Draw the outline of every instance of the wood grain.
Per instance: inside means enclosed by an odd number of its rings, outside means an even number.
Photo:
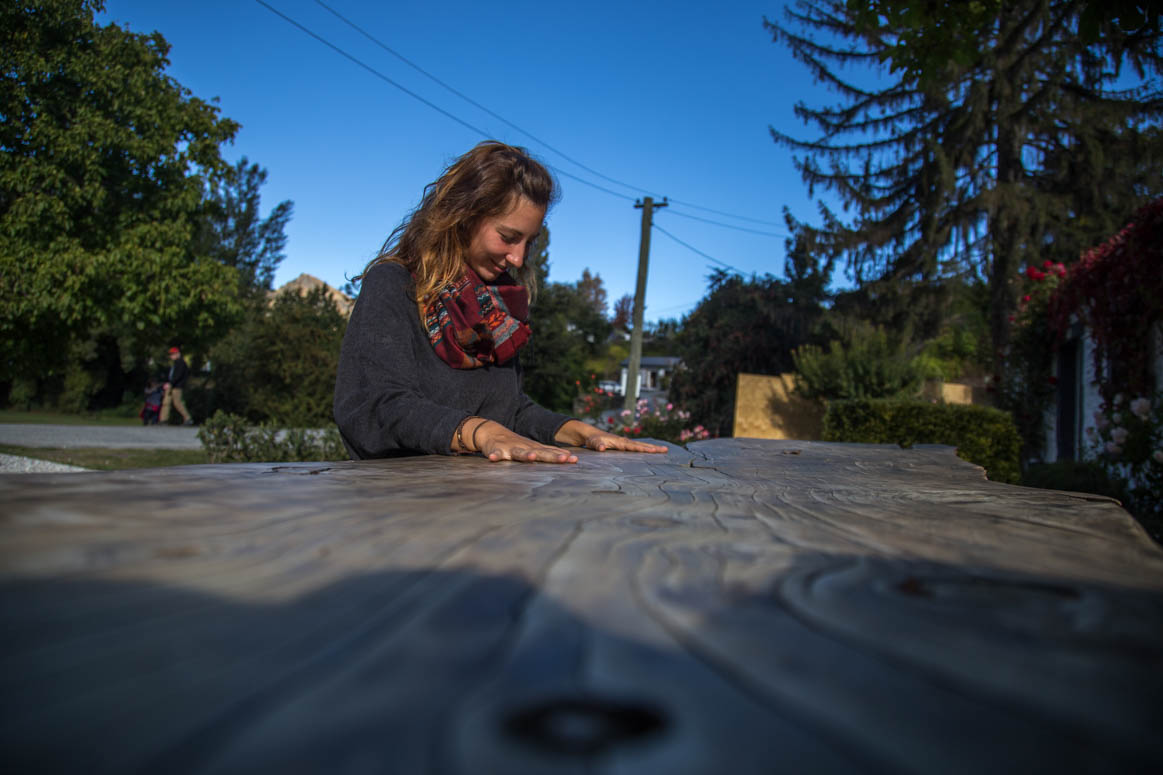
[[[996,484],[947,449],[735,439],[701,442],[658,456],[582,452],[578,466],[491,464],[478,458],[426,457],[355,463],[206,466],[126,472],[0,476],[1,766],[5,772],[247,772],[634,773],[1163,771],[1163,553],[1115,502],[1105,498]]]

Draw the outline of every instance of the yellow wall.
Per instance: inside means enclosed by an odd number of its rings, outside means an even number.
[[[822,431],[823,408],[814,403],[793,395],[795,380],[793,373],[774,376],[747,374],[738,374],[733,433],[734,437],[805,440],[819,439]]]
[[[922,397],[931,400],[937,400],[943,403],[952,404],[967,404],[992,405],[992,398],[983,387],[966,384],[949,382],[927,381],[922,390]]]
[[[742,373],[738,375],[733,432],[734,437],[803,440],[817,440],[821,438],[824,411],[822,406],[794,395],[795,375],[791,373],[773,376]],[[922,393],[925,398],[951,404],[987,403],[988,399],[983,390],[965,384],[932,382],[926,384]]]

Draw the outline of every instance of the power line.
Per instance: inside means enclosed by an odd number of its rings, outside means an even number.
[[[653,314],[657,314],[681,309],[685,309],[698,304],[702,299],[691,301],[655,310]]]
[[[736,225],[723,223],[718,221],[676,211],[671,211],[671,214],[681,217],[739,231],[766,236],[781,238],[786,238],[791,236],[785,233],[779,233],[764,231]]]
[[[546,165],[549,169],[558,174],[564,176],[611,195],[629,201],[635,201],[635,197],[619,193],[581,178],[552,165]]]
[[[318,5],[378,46],[444,88],[487,114],[545,147],[580,168],[602,179],[631,190],[649,194],[647,189],[624,182],[604,174],[580,162],[466,95],[425,70],[320,0],[314,0]],[[275,8],[263,0],[256,0],[257,3],[350,61],[441,114],[485,138],[489,138],[493,135],[462,119],[402,85]],[[577,176],[553,165],[545,165],[558,174],[613,196],[630,201],[636,198],[615,191]],[[742,216],[687,202],[670,200],[676,204],[713,213],[731,218],[763,224],[780,225],[774,222]],[[702,221],[723,227],[767,236],[786,237],[786,234],[777,234],[724,223],[683,213],[675,212],[678,216]]]
[[[263,0],[256,0],[256,2],[294,26],[350,61],[450,119],[478,134],[488,138],[488,133],[456,116],[393,80],[327,40],[288,16],[279,11]]]
[[[654,223],[653,228],[664,234],[674,241],[695,253],[723,267],[734,271],[740,274],[745,274],[742,270],[717,259],[685,242],[661,227]]]
[[[547,148],[578,167],[602,179],[646,195],[651,195],[651,192],[608,176],[578,161],[557,148],[500,115],[433,75],[368,32],[357,24],[346,18],[321,0],[315,0],[316,3],[379,47],[391,54],[426,77],[485,113]]]
[[[677,204],[683,206],[705,211],[728,217],[760,224],[775,226],[783,226],[786,224],[765,220],[741,216],[726,212],[678,200],[671,199],[672,204]]]
[[[324,38],[285,14],[276,9],[263,0],[256,0],[257,3],[350,61],[441,114],[479,135],[485,138],[490,138],[492,134],[473,125],[405,87]],[[546,165],[555,172],[583,184],[617,197],[634,202],[634,197],[627,196],[581,178],[551,165]]]

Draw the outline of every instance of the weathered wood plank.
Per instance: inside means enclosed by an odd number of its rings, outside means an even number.
[[[490,464],[475,458],[417,458],[359,463],[219,466],[94,474],[0,476],[1,763],[7,771],[667,772],[1084,770],[1121,772],[1163,769],[1163,553],[1113,500],[995,484],[946,449],[718,439],[659,457],[585,453],[577,467]]]

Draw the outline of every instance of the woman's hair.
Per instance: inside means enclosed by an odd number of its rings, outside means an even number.
[[[558,190],[553,178],[542,164],[532,158],[525,149],[490,140],[482,142],[453,162],[436,181],[426,186],[420,204],[390,235],[377,255],[364,270],[364,275],[374,265],[386,262],[399,263],[413,274],[416,300],[422,310],[443,287],[458,280],[465,271],[464,257],[477,228],[484,219],[505,214],[523,197],[546,209],[556,202]],[[533,293],[536,289],[536,270],[524,262],[515,277]]]

